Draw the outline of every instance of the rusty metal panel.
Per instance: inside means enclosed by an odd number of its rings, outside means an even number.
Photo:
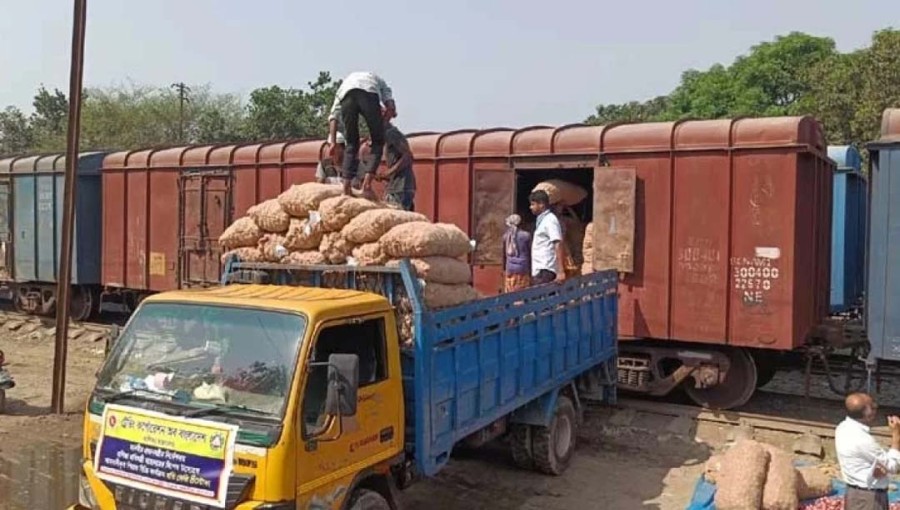
[[[505,228],[505,218],[512,212],[515,201],[515,173],[509,170],[487,170],[476,168],[474,174],[472,205],[473,230],[472,237],[477,241],[473,261],[476,265],[497,265],[502,263],[502,238]]]
[[[231,221],[231,175],[227,169],[213,169],[195,170],[187,169],[180,174],[180,244],[179,249],[180,271],[180,286],[185,287],[211,284],[217,282],[221,274],[222,269],[220,260],[222,253],[217,241],[220,235]],[[151,259],[151,274],[154,269]]]
[[[635,168],[619,168],[599,167],[594,170],[593,213],[593,244],[592,265],[595,270],[615,269],[622,273],[632,273],[634,266],[635,202],[636,180]]]
[[[669,338],[669,318],[671,205],[672,201],[670,152],[642,154],[612,154],[607,158],[613,167],[636,168],[634,254],[632,272],[624,274],[620,281],[619,332],[622,337],[651,338]]]
[[[148,230],[146,234],[148,250],[145,262],[146,272],[149,289],[154,291],[169,290],[179,288],[178,275],[178,259],[179,251],[178,224],[179,198],[178,181],[179,174],[177,169],[155,169],[150,171],[148,184],[150,196],[147,213],[148,217],[147,224]]]
[[[150,169],[137,169],[125,172],[125,221],[122,240],[125,244],[125,287],[131,289],[150,290],[148,270],[147,264],[151,248],[149,244],[150,195],[149,182]],[[176,200],[169,202],[169,207],[176,207],[178,197],[168,197]],[[167,230],[172,231],[175,224],[167,226]],[[152,197],[157,201],[163,197]]]
[[[471,184],[469,165],[468,159],[458,161],[438,161],[436,173],[438,185],[437,222],[452,223],[471,235],[470,228]]]
[[[718,343],[727,337],[727,312],[729,288],[728,257],[729,252],[730,172],[730,155],[725,151],[704,151],[679,154],[675,161],[673,212],[673,255],[671,331],[673,337],[683,340]]]

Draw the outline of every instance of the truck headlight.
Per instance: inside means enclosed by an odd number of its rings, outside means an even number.
[[[79,478],[79,493],[78,502],[79,506],[93,510],[100,510],[100,507],[94,495],[83,469],[82,468]]]

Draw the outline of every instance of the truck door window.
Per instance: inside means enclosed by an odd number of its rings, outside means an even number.
[[[387,379],[386,351],[384,318],[375,318],[356,323],[346,323],[324,328],[319,334],[310,361],[314,363],[326,363],[331,354],[356,354],[359,358],[359,379],[360,389]],[[323,412],[327,387],[327,365],[310,366],[302,409],[305,436],[307,430],[313,430],[321,426],[325,419]]]

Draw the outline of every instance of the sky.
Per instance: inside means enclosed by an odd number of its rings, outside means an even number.
[[[756,43],[795,31],[833,38],[842,52],[868,46],[872,33],[893,23],[900,29],[900,0],[636,0],[612,2],[601,0],[453,0],[305,1],[295,0],[88,0],[88,12],[84,86],[107,86],[129,83],[166,86],[174,82],[211,85],[215,91],[246,94],[260,86],[304,87],[324,69],[339,78],[356,69],[378,72],[393,88],[399,115],[395,123],[408,132],[473,128],[557,125],[583,121],[598,104],[642,100],[671,92],[686,68],[704,69],[717,62],[729,63]],[[0,0],[0,107],[15,105],[30,113],[32,97],[40,84],[68,92],[73,0]]]

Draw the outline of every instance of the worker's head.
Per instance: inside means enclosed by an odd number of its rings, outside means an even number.
[[[521,223],[521,217],[517,214],[512,214],[506,218],[505,222],[508,227],[519,227]]]
[[[866,424],[874,423],[877,413],[878,407],[873,398],[869,395],[865,393],[852,393],[845,398],[845,405],[848,417]]]
[[[546,191],[542,190],[536,190],[529,195],[530,209],[533,214],[538,215],[542,213],[550,208],[550,198]]]

